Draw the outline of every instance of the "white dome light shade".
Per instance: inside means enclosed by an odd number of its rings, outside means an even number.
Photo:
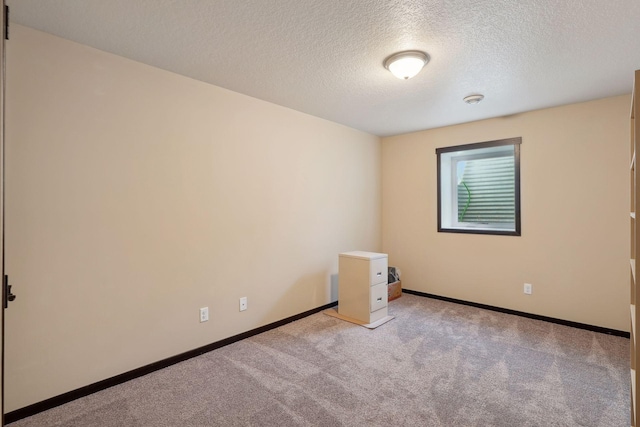
[[[404,79],[405,80],[413,77],[418,74],[421,70],[429,61],[429,57],[426,53],[419,51],[403,51],[395,54],[387,58],[384,62],[384,66],[395,76],[400,79]]]
[[[484,95],[480,94],[473,94],[463,98],[463,101],[467,103],[468,104],[477,104],[484,99]]]

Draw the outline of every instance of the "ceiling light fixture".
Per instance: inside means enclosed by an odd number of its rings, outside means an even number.
[[[468,104],[477,104],[484,99],[484,95],[480,94],[473,94],[463,98],[464,102]]]
[[[429,55],[421,51],[404,51],[402,52],[396,53],[388,57],[384,62],[384,67],[390,71],[395,76],[400,79],[404,79],[405,80],[413,77],[418,74],[421,70],[428,62],[430,58]]]

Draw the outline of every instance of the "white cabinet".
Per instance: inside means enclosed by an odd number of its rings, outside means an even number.
[[[342,316],[348,317],[366,323],[372,323],[387,317],[388,296],[387,287],[387,277],[388,258],[387,254],[359,251],[339,253],[338,303],[338,313]]]

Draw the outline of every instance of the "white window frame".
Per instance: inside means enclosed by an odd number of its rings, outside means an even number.
[[[521,137],[508,139],[441,148],[436,149],[437,159],[438,189],[438,232],[444,232],[486,234],[511,235],[521,236],[520,205],[520,151]],[[505,157],[506,156],[514,156],[514,182],[515,216],[514,223],[483,223],[458,220],[458,178],[457,170],[459,162],[487,158]]]

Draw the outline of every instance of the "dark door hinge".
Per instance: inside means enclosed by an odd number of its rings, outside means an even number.
[[[17,298],[16,297],[11,291],[11,285],[9,285],[8,275],[4,275],[4,284],[3,288],[4,294],[4,309],[8,308],[8,302],[13,301]]]
[[[4,9],[4,19],[5,17],[4,26],[4,36],[5,40],[9,40],[9,6],[5,4]]]

